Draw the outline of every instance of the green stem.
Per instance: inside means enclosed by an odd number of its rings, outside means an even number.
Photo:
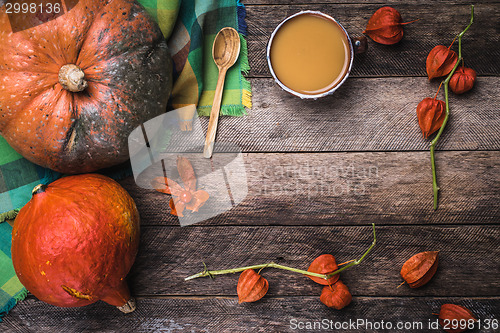
[[[474,5],[471,5],[471,17],[469,25],[458,35],[459,49],[458,58],[462,58],[461,49],[461,39],[462,37],[465,33],[470,27],[473,23],[474,13]]]
[[[355,260],[347,265],[327,275],[327,279],[331,278],[334,275],[338,274],[344,270],[345,270],[355,265],[357,265],[362,262],[362,261],[368,254],[375,245],[376,243],[376,239],[375,226],[372,222],[373,234],[373,241],[369,248],[368,249],[359,259]]]
[[[473,22],[474,12],[474,5],[471,5],[471,17],[469,25],[458,35],[458,58],[452,70],[444,81],[445,101],[445,118],[436,136],[431,142],[430,146],[431,162],[433,181],[434,210],[437,210],[438,206],[438,194],[439,188],[437,182],[435,163],[435,147],[447,123],[449,116],[449,104],[448,83],[458,67],[461,60],[463,60],[462,56],[461,43],[461,39],[465,32],[469,29]]]
[[[249,266],[230,269],[209,271],[205,265],[205,269],[201,272],[185,278],[185,280],[189,280],[201,277],[204,277],[234,273],[241,272],[250,269],[274,268],[286,270],[306,275],[322,278],[326,280],[346,269],[355,265],[357,265],[364,259],[374,246],[376,242],[375,224],[372,223],[373,235],[373,241],[371,245],[368,249],[362,256],[362,257],[335,271],[329,274],[323,274],[311,272],[282,265],[277,264],[273,262],[269,263]]]

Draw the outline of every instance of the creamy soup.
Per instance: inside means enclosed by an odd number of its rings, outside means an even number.
[[[273,70],[281,83],[297,93],[312,95],[324,93],[336,86],[344,77],[348,71],[350,60],[350,50],[347,38],[342,28],[333,20],[318,14],[306,13],[294,17],[285,22],[278,30],[273,38],[270,50],[270,59]]]

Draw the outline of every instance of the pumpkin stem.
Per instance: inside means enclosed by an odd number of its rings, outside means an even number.
[[[32,196],[36,195],[37,194],[45,192],[45,191],[47,187],[48,186],[44,184],[40,184],[36,186],[35,186],[33,190],[32,191]]]
[[[135,298],[131,297],[125,304],[121,306],[117,306],[117,307],[121,312],[126,313],[130,313],[136,310],[136,303]]]
[[[61,67],[59,73],[59,82],[63,87],[65,89],[72,92],[78,92],[82,91],[88,87],[88,83],[85,79],[85,75],[81,68],[76,65],[72,64],[68,64]]]

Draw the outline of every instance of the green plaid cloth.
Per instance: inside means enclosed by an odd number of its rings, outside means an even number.
[[[237,0],[139,0],[159,25],[169,45],[174,63],[174,85],[170,102],[172,109],[192,104],[197,105],[199,115],[209,115],[215,91],[218,74],[218,70],[212,58],[212,47],[215,36],[221,28],[231,26],[240,33],[241,49],[238,61],[226,74],[221,110],[222,115],[240,116],[245,114],[245,107],[251,108],[251,91],[250,84],[243,75],[249,72],[246,40],[245,7]],[[24,299],[27,293],[26,289],[21,285],[14,272],[10,252],[12,227],[3,221],[14,218],[18,210],[30,200],[32,188],[41,183],[48,184],[62,175],[34,164],[25,159],[11,148],[0,135],[0,319],[20,300]],[[127,173],[117,167],[103,173],[116,178]]]
[[[14,270],[11,258],[11,235],[12,227],[7,223],[1,223],[8,219],[13,219],[17,213],[17,211],[29,201],[31,197],[31,191],[36,185],[42,183],[47,184],[58,178],[60,174],[51,170],[43,168],[28,161],[11,148],[4,139],[0,135],[0,320],[18,301],[25,298],[27,291],[18,280]]]
[[[18,301],[22,300],[26,297],[27,291],[22,285],[16,275],[14,269],[11,258],[11,235],[12,227],[7,223],[0,223],[0,268],[1,266],[0,275],[0,320],[16,303]]]
[[[199,115],[209,116],[218,77],[218,69],[212,58],[212,45],[218,31],[224,27],[233,27],[240,33],[241,47],[239,58],[235,65],[228,70],[225,81],[221,110],[222,115],[240,116],[245,114],[245,107],[251,108],[251,91],[250,84],[242,74],[247,74],[250,68],[248,63],[246,39],[245,7],[238,0],[139,0],[152,15],[157,18],[164,34],[167,39],[174,63],[174,84],[171,101],[171,107],[177,108],[192,104],[197,105]],[[168,20],[179,9],[177,21]],[[162,22],[163,17],[168,19],[167,23]]]
[[[31,192],[34,187],[41,183],[47,184],[58,178],[60,174],[51,170],[43,168],[30,162],[24,158],[8,145],[4,138],[0,136],[0,223],[6,219],[11,219],[15,217],[16,211],[29,201],[31,197]]]

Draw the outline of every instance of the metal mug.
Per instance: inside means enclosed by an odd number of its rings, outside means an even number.
[[[287,92],[303,99],[315,99],[332,94],[336,90],[340,87],[350,74],[354,58],[354,53],[361,53],[365,51],[367,47],[367,42],[366,37],[351,38],[343,26],[331,16],[319,11],[308,11],[299,12],[288,17],[279,24],[272,33],[267,46],[267,60],[270,71],[274,79],[281,88]],[[346,39],[349,50],[349,56],[347,69],[341,74],[343,77],[337,84],[327,91],[316,94],[306,94],[298,92],[290,88],[280,81],[275,72],[271,60],[271,50],[273,41],[277,33],[284,24],[295,17],[302,15],[312,15],[320,15],[321,16],[335,23],[343,34]]]

